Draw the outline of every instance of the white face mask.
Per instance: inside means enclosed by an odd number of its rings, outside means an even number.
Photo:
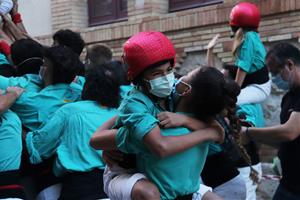
[[[163,98],[164,98],[170,95],[172,91],[175,80],[175,77],[173,72],[171,73],[170,73],[165,76],[160,77],[152,80],[145,80],[150,83],[150,88],[151,86],[150,93],[158,97]]]

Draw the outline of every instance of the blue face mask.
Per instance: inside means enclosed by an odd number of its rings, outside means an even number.
[[[279,89],[284,90],[289,90],[290,88],[290,83],[287,81],[283,80],[280,74],[278,74],[272,78],[272,81]]]
[[[149,82],[151,88],[150,89],[150,93],[158,97],[163,98],[164,98],[170,95],[172,91],[175,80],[174,73],[172,72],[165,76],[160,77],[152,80],[147,80],[145,81]]]

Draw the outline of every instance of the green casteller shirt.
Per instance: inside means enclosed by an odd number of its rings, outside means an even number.
[[[56,176],[61,176],[67,172],[83,172],[90,171],[95,168],[104,169],[105,165],[102,159],[102,151],[97,151],[90,147],[89,142],[91,137],[97,129],[99,127],[108,120],[117,114],[117,109],[110,109],[102,107],[94,101],[79,101],[77,102],[68,104],[59,109],[48,122],[38,130],[28,133],[26,137],[26,144],[30,157],[31,163],[35,164],[39,163],[55,154],[57,158],[56,159],[53,170]]]
[[[244,71],[248,74],[254,73],[255,72],[263,68],[265,64],[265,61],[266,51],[260,39],[260,37],[258,33],[253,31],[248,31],[250,32],[245,32],[244,36],[244,40],[238,50],[238,53],[236,58],[235,65],[242,69]]]
[[[0,172],[15,170],[18,170],[20,166],[22,150],[22,129],[21,122],[19,118],[16,114],[9,110],[0,115],[0,168]]]
[[[240,105],[237,111],[237,114],[244,114],[246,117],[245,121],[249,122],[250,123],[255,127],[264,127],[265,125],[264,117],[263,114],[263,110],[261,104],[242,104],[244,105]]]
[[[23,125],[31,131],[38,129],[42,123],[46,121],[54,112],[62,106],[68,103],[73,102],[80,100],[81,96],[81,90],[74,87],[70,84],[56,84],[52,85],[42,88],[42,82],[38,75],[30,74],[21,77],[7,78],[0,75],[0,89],[6,90],[5,89],[10,86],[16,86],[24,88],[25,90],[22,94],[16,101],[11,108],[20,118]]]
[[[204,143],[172,156],[161,159],[150,152],[143,143],[143,137],[150,132],[153,128],[157,126],[159,122],[155,117],[162,110],[140,91],[133,89],[122,103],[119,109],[120,113],[115,126],[121,126],[117,134],[116,142],[120,150],[126,153],[133,153],[137,154],[137,162],[138,170],[143,173],[158,187],[161,194],[161,199],[174,199],[178,196],[189,194],[196,192],[199,188],[200,182],[199,178],[207,155],[209,143]],[[191,132],[185,128],[175,128],[173,129],[161,129],[162,135],[167,136],[185,135]]]

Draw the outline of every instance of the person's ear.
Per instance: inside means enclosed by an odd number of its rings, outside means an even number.
[[[286,68],[290,71],[291,71],[295,68],[295,64],[293,60],[289,59],[287,59],[285,65]]]

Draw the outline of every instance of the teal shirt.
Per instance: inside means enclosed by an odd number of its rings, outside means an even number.
[[[143,143],[143,137],[158,125],[159,121],[156,118],[157,114],[163,111],[158,105],[154,103],[146,96],[137,89],[133,89],[123,101],[119,109],[120,113],[116,123],[116,127],[121,127],[118,132],[117,137],[117,144],[120,149],[121,150],[127,153],[133,153],[137,154],[138,165],[138,169],[142,172],[146,174],[148,178],[156,184],[160,191],[162,199],[173,199],[177,196],[193,193],[199,189],[199,178],[207,155],[208,147],[208,143],[205,143],[172,156],[162,159],[160,159],[148,150]],[[191,132],[184,128],[178,128],[174,129],[170,129],[162,130],[162,135],[166,136],[171,135],[183,135]]]
[[[255,127],[263,127],[265,126],[265,122],[264,119],[262,106],[259,104],[242,104],[244,105],[240,105],[237,111],[237,114],[244,114],[246,117],[245,121],[249,122],[250,123]]]
[[[33,92],[37,92],[40,91],[43,86],[43,83],[38,75],[34,74],[27,74],[21,77],[12,77],[8,78],[3,76],[0,76],[0,89],[2,90],[6,90],[6,88],[11,86],[15,86],[23,88],[27,91]]]
[[[0,54],[0,65],[6,64],[10,64],[9,63],[5,55],[1,53]]]
[[[255,72],[263,68],[264,66],[266,51],[260,39],[260,37],[258,33],[253,31],[248,31],[250,32],[245,32],[244,37],[244,39],[240,47],[239,47],[235,64],[236,65],[248,74],[250,74]]]
[[[133,87],[132,85],[121,85],[120,88],[120,93],[121,99],[127,98],[126,97]]]
[[[19,169],[21,160],[22,148],[22,129],[21,122],[17,115],[11,111],[9,110],[2,114],[1,113],[0,124],[0,172],[6,171],[17,170]]]
[[[77,90],[72,88],[69,84],[54,84],[56,85],[51,85],[44,88],[39,92],[35,92],[25,91],[17,100],[12,106],[12,110],[16,112],[20,118],[22,122],[22,124],[26,127],[31,131],[38,129],[47,119],[51,117],[54,112],[64,105],[73,102],[80,100],[81,94],[81,90]]]
[[[84,85],[86,80],[85,81],[85,77],[81,76],[76,76],[73,82],[70,84],[72,88],[80,90],[83,90]]]
[[[90,147],[89,142],[91,137],[97,129],[99,127],[108,120],[117,114],[117,110],[100,107],[95,101],[80,101],[79,102],[71,103],[60,108],[54,115],[41,129],[28,133],[26,137],[26,143],[30,158],[31,163],[35,164],[39,163],[55,154],[57,158],[56,159],[53,170],[56,176],[61,176],[65,173],[74,171],[79,172],[83,172],[90,171],[95,168],[104,169],[105,165],[101,157],[103,151],[97,151]]]
[[[134,132],[128,132],[125,127],[119,129],[116,139],[116,142],[120,150],[126,153],[135,153],[137,156],[137,166],[138,170],[146,175],[148,179],[157,186],[161,195],[161,199],[174,199],[179,196],[190,194],[197,191],[200,185],[200,174],[203,168],[207,156],[209,143],[204,143],[174,155],[161,159],[150,152],[140,139],[140,136],[135,134]],[[188,134],[190,131],[185,128],[174,128],[170,129],[161,129],[162,136],[175,136]]]

